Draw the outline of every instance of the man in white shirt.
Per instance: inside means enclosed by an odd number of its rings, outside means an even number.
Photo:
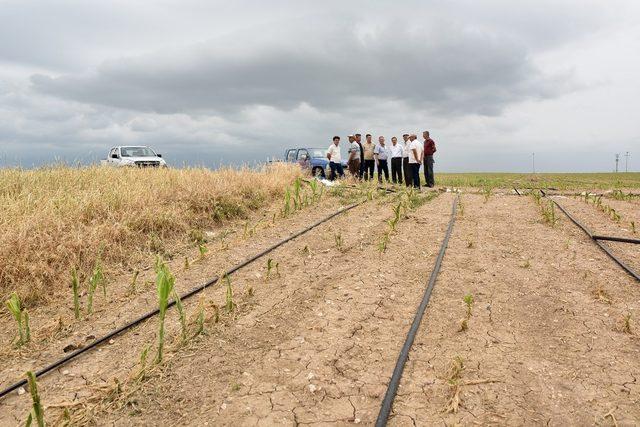
[[[420,188],[420,179],[419,170],[421,165],[422,159],[422,149],[421,144],[417,140],[417,136],[414,134],[409,137],[409,143],[408,147],[409,155],[409,162],[411,177],[411,181],[414,188]]]
[[[344,172],[341,161],[341,154],[339,146],[340,138],[339,136],[333,136],[333,143],[329,147],[327,151],[327,157],[331,171],[329,179],[333,181],[336,177],[336,172],[340,177],[344,177]]]
[[[374,147],[374,158],[377,166],[378,174],[378,180],[381,185],[382,181],[382,175],[384,172],[386,182],[389,183],[389,171],[388,167],[389,149],[385,144],[385,140],[384,136],[379,136],[379,144]]]
[[[412,185],[411,169],[409,165],[409,134],[403,134],[403,162],[402,160],[403,167],[404,181],[406,186],[408,187]]]
[[[391,174],[393,184],[402,183],[402,168],[403,150],[403,146],[397,142],[397,138],[394,136],[391,141],[392,141],[392,146],[389,148],[391,160]]]

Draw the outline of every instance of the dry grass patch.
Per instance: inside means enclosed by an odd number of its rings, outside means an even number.
[[[249,213],[272,203],[283,196],[285,190],[301,172],[296,166],[277,164],[261,170],[239,169],[167,169],[163,170],[92,167],[84,168],[56,167],[33,170],[5,169],[0,171],[0,296],[4,300],[15,290],[27,307],[46,301],[68,288],[70,273],[76,267],[81,282],[90,275],[98,257],[105,268],[133,268],[155,254],[170,256],[167,252],[177,244],[189,242],[196,232],[236,218],[246,218]]]

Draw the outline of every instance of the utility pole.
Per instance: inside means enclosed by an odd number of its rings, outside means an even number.
[[[537,173],[536,172],[535,167],[535,153],[536,152],[532,153],[532,166],[533,174]]]
[[[618,173],[618,169],[619,157],[620,155],[619,154],[615,154],[615,172]]]
[[[625,155],[625,172],[628,172],[628,162],[630,155],[631,154],[627,151]]]

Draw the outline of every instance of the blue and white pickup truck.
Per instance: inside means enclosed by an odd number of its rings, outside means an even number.
[[[309,170],[313,176],[316,176],[324,178],[330,175],[329,161],[326,156],[327,149],[317,148],[290,148],[285,151],[284,159],[286,162],[297,163],[305,170]],[[343,167],[347,167],[346,161],[342,161]]]

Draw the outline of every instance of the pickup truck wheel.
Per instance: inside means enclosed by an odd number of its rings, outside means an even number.
[[[324,170],[320,167],[316,167],[312,169],[312,174],[314,177],[318,177],[325,178],[325,174]]]

